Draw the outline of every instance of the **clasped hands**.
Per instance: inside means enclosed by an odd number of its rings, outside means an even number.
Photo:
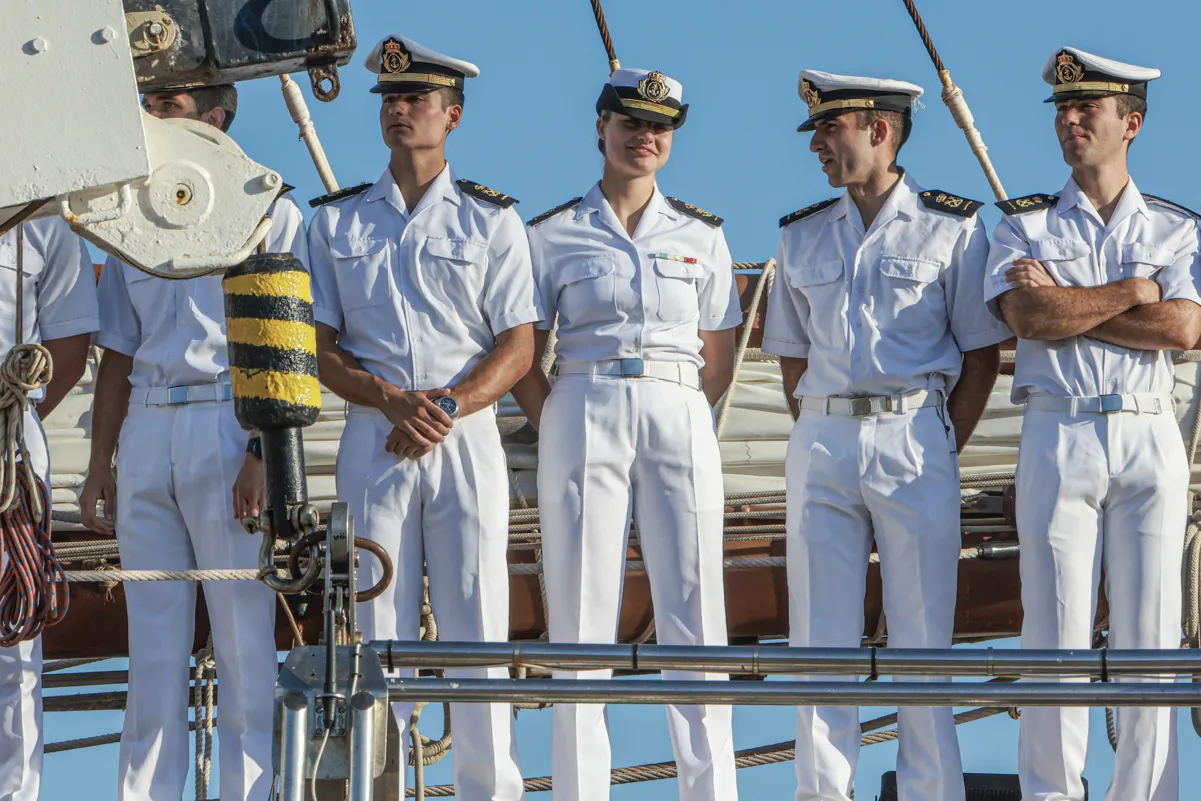
[[[455,422],[435,404],[433,400],[451,394],[449,387],[413,392],[396,391],[391,393],[380,410],[394,427],[386,439],[385,450],[403,458],[417,459],[429,453],[448,436]]]

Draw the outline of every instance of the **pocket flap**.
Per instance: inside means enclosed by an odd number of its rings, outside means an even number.
[[[43,267],[43,262],[41,256],[33,248],[27,236],[24,253],[23,270],[25,275],[32,276],[40,274]],[[16,272],[16,254],[15,233],[10,237],[4,237],[15,241],[8,241],[0,242],[0,267]]]
[[[921,283],[928,283],[937,279],[942,265],[934,261],[902,256],[884,255],[881,259],[880,266],[881,274],[889,276]]]
[[[361,258],[382,251],[387,244],[387,240],[371,238],[344,236],[331,240],[330,245],[330,253],[336,258]]]
[[[673,260],[663,259],[656,259],[654,263],[654,269],[657,274],[663,277],[681,279],[697,279],[704,276],[705,270],[699,263],[695,264]]]
[[[432,256],[465,262],[482,263],[487,251],[486,245],[482,243],[468,239],[436,237],[432,237],[426,240],[427,250]]]
[[[592,257],[570,263],[561,270],[560,279],[564,285],[588,279],[598,278],[613,273],[615,266],[612,257]]]
[[[798,288],[829,283],[841,277],[843,273],[843,264],[841,260],[833,260],[829,261],[804,263],[793,269],[786,270],[790,285]]]
[[[1060,261],[1071,260],[1084,257],[1089,254],[1089,247],[1083,240],[1054,238],[1031,241],[1031,256],[1038,261]]]
[[[1123,263],[1142,263],[1152,265],[1156,267],[1166,267],[1171,265],[1175,258],[1175,252],[1171,249],[1161,245],[1134,242],[1123,245]]]

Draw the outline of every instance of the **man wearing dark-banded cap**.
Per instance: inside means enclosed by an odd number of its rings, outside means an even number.
[[[867,567],[874,543],[880,558],[889,646],[946,649],[952,643],[961,534],[957,454],[976,426],[998,372],[998,344],[1010,335],[1004,325],[981,312],[988,235],[977,213],[980,203],[946,191],[924,187],[896,161],[913,127],[912,107],[922,88],[904,81],[805,71],[800,74],[799,92],[809,111],[799,130],[814,132],[809,144],[831,186],[846,189],[841,195],[784,216],[777,260],[779,272],[769,302],[762,348],[779,355],[789,404],[796,421],[786,455],[788,571],[791,645],[810,647],[855,647],[863,639]],[[796,745],[797,801],[851,801],[861,735],[858,709],[846,705],[799,708]],[[898,789],[905,801],[963,801],[966,792],[951,708],[908,708],[899,710]]]
[[[1174,413],[1172,351],[1192,348],[1201,334],[1201,299],[1196,286],[1199,244],[1196,215],[1175,204],[1141,192],[1128,173],[1128,151],[1143,127],[1148,86],[1161,72],[1064,47],[1047,59],[1042,78],[1053,87],[1054,129],[1071,176],[1063,190],[999,202],[1005,216],[994,232],[985,297],[1019,338],[1012,400],[1025,405],[1016,483],[1024,619],[1021,644],[1027,648],[1091,648],[1099,583],[1104,573],[1110,647],[1174,649],[1180,640],[1181,563],[1186,525],[1189,467]],[[1025,801],[1083,801],[1089,717],[1087,708],[1024,708],[1018,751],[1022,791]],[[1177,801],[1179,794],[1175,713],[1169,708],[1122,708],[1117,715],[1118,750],[1107,801]]]
[[[464,82],[480,73],[474,64],[433,51],[402,35],[384,37],[368,54],[365,67],[378,78],[371,91],[381,96],[380,128],[391,157],[378,181],[313,201],[319,207],[309,231],[320,378],[350,405],[337,460],[337,490],[355,518],[356,531],[385,547],[396,566],[395,578],[379,598],[361,605],[358,619],[365,639],[418,639],[423,599],[423,566],[442,638],[460,641],[506,641],[509,633],[508,520],[510,484],[493,406],[533,364],[533,323],[539,319],[528,241],[511,197],[476,182],[457,178],[444,157],[447,137],[464,119]],[[504,704],[454,704],[450,710],[456,744],[452,758],[456,797],[465,801],[517,801],[525,796],[517,759],[511,708]],[[454,677],[508,678],[508,669],[447,671]],[[395,704],[402,730],[407,726],[413,705]]]

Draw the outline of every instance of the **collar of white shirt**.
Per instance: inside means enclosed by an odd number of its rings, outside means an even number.
[[[578,220],[592,213],[598,213],[605,224],[615,232],[627,238],[636,238],[649,232],[660,215],[674,221],[680,219],[681,213],[668,203],[656,184],[650,201],[635,231],[634,237],[630,237],[618,220],[597,182],[588,192],[576,208],[574,220]]]
[[[1073,177],[1069,179],[1059,196],[1060,200],[1053,212],[1063,216],[1076,207],[1092,217],[1101,228],[1113,228],[1128,217],[1138,212],[1148,217],[1149,213],[1147,203],[1131,177],[1128,182],[1108,224],[1104,223],[1092,202],[1081,189]]]
[[[901,178],[897,183],[873,222],[872,227],[877,229],[898,216],[914,219],[919,215],[919,194],[922,189],[907,171],[903,171]],[[862,230],[863,226],[861,216],[849,193],[844,191],[838,202],[832,207],[830,219],[846,218]]]
[[[383,200],[393,207],[406,219],[410,219],[426,208],[444,200],[448,201],[457,206],[461,201],[455,182],[457,177],[447,162],[444,167],[424,194],[414,210],[410,213],[407,209],[405,201],[389,167],[385,168],[382,175],[366,194],[365,202]]]

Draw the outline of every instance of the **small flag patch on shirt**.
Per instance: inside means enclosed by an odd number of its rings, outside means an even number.
[[[650,254],[650,258],[681,262],[688,264],[697,264],[698,262],[697,258],[670,254],[661,252]]]

